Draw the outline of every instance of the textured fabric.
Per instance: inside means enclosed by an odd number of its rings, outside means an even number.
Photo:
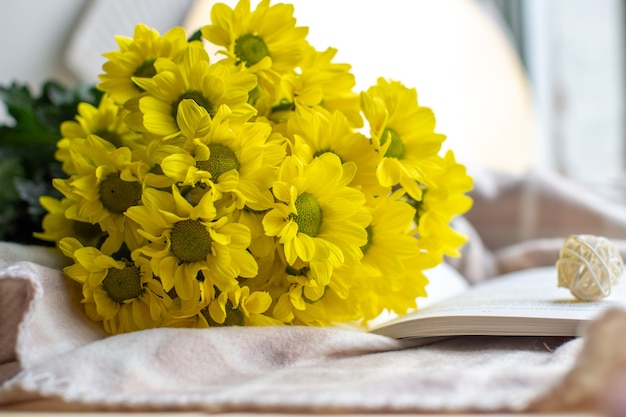
[[[215,412],[240,411],[275,412],[328,412],[373,413],[400,412],[609,410],[618,415],[626,410],[623,393],[626,389],[626,311],[612,310],[592,324],[584,337],[573,339],[550,337],[458,337],[424,345],[417,341],[400,341],[346,328],[267,327],[263,328],[160,329],[115,336],[107,336],[98,324],[86,319],[79,301],[80,290],[60,273],[64,260],[50,249],[0,243],[0,407],[16,409],[43,406],[48,410],[177,410]],[[492,279],[504,270],[529,269],[551,263],[563,236],[579,232],[599,233],[610,223],[618,241],[626,220],[617,215],[620,211],[608,201],[594,200],[595,206],[583,205],[571,185],[536,176],[512,180],[495,176],[477,177],[475,210],[489,210],[493,216],[474,213],[458,223],[472,235],[461,262],[450,262],[473,282]],[[555,210],[579,212],[570,228],[563,224],[549,233],[543,228],[532,226],[533,233],[504,240],[506,229],[520,234],[518,220],[500,221],[498,206],[510,209],[519,194],[528,195],[527,186],[538,191],[539,201],[553,197],[549,205]],[[581,227],[580,219],[592,219],[588,226]],[[491,193],[483,192],[494,184],[508,184],[491,188]],[[544,221],[539,214],[534,221]]]
[[[519,176],[474,169],[469,173],[473,176],[475,187],[471,194],[474,200],[473,208],[455,223],[457,228],[471,238],[462,249],[463,256],[448,261],[471,282],[476,283],[508,272],[540,266],[555,265],[564,239],[571,234],[590,234],[608,237],[618,248],[623,258],[626,254],[626,193],[610,192],[604,188],[601,193],[548,171],[532,171],[523,176]]]

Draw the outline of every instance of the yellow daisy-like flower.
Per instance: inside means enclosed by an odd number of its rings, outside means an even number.
[[[213,117],[222,105],[226,105],[233,111],[233,116],[243,121],[249,120],[257,111],[247,103],[248,93],[256,84],[256,76],[245,72],[235,72],[234,69],[218,63],[210,65],[208,54],[200,45],[190,45],[178,63],[164,58],[157,59],[154,64],[158,74],[149,79],[133,78],[147,93],[139,101],[139,108],[143,116],[143,125],[148,132],[164,137],[169,137],[185,133],[186,118],[192,116],[197,118],[197,114]],[[186,102],[193,105],[191,110],[181,111],[181,104]]]
[[[280,325],[284,323],[264,314],[268,309],[272,303],[272,298],[268,293],[256,291],[251,293],[249,286],[241,286],[219,294],[209,305],[208,307],[202,310],[201,316],[209,327],[228,326],[241,326],[248,325],[257,326]]]
[[[435,169],[429,176],[436,187],[426,187],[421,201],[411,200],[412,204],[417,208],[416,220],[418,224],[419,245],[437,256],[440,262],[444,255],[456,257],[460,256],[459,248],[467,241],[467,237],[461,234],[452,228],[450,223],[454,218],[467,212],[472,207],[472,199],[467,194],[473,188],[473,180],[467,173],[465,166],[456,162],[453,152],[449,149],[443,158],[439,158],[442,169]]]
[[[55,178],[52,185],[73,203],[66,209],[65,214],[68,219],[98,225],[108,236],[101,249],[104,253],[111,254],[118,250],[124,241],[130,251],[142,243],[143,239],[136,232],[136,226],[127,220],[123,213],[131,206],[139,204],[142,192],[141,173],[142,166],[132,161],[130,148],[118,148],[97,136],[91,135],[84,139],[76,139],[71,142],[70,154],[77,173],[66,179]]]
[[[163,289],[160,282],[154,278],[147,262],[139,259],[134,261],[126,260],[116,260],[93,247],[85,247],[73,238],[65,238],[60,241],[59,246],[63,254],[73,259],[75,263],[63,269],[65,274],[82,285],[83,301],[87,315],[94,321],[102,321],[105,330],[111,334],[115,334],[152,328],[160,326],[165,316],[170,299]]]
[[[376,166],[378,162],[377,153],[369,140],[361,134],[353,131],[346,117],[340,111],[332,114],[323,114],[314,110],[303,108],[299,108],[294,116],[288,120],[287,136],[294,142],[293,154],[303,161],[309,162],[314,158],[329,152],[338,156],[346,168],[351,165],[349,169],[356,169],[353,179],[349,185],[360,188],[367,196],[387,195],[391,190],[391,186],[383,187],[378,181],[376,175]]]
[[[273,208],[264,216],[263,225],[267,235],[278,237],[284,251],[286,262],[292,266],[299,260],[310,263],[310,267],[322,286],[328,285],[333,268],[357,263],[362,254],[359,248],[367,242],[367,234],[365,228],[370,220],[369,213],[364,209],[365,198],[362,192],[347,185],[353,180],[354,170],[344,169],[339,158],[331,153],[327,153],[313,160],[310,165],[303,165],[296,157],[287,157],[281,166],[278,179],[273,187],[273,193],[277,201]]]
[[[61,124],[60,128],[63,138],[57,142],[57,151],[55,155],[56,159],[61,162],[64,172],[70,175],[76,172],[69,155],[70,142],[74,139],[84,139],[93,134],[108,141],[116,147],[134,147],[135,143],[140,139],[140,135],[126,126],[123,119],[130,113],[118,106],[109,95],[104,94],[97,107],[85,102],[80,103],[77,110],[76,121],[66,121]]]
[[[250,11],[250,0],[240,0],[233,9],[222,3],[215,4],[211,11],[211,24],[201,28],[202,35],[211,43],[226,48],[225,53],[235,60],[236,64],[242,64],[251,71],[255,72],[260,69],[271,69],[280,73],[286,73],[295,69],[301,63],[303,50],[306,45],[307,27],[296,27],[296,20],[293,16],[293,5],[282,3],[270,6],[270,0],[262,0],[254,11]]]
[[[273,292],[275,304],[272,310],[273,317],[284,322],[298,325],[319,326],[326,326],[335,323],[356,320],[359,316],[360,300],[348,300],[348,294],[353,278],[353,267],[341,267],[333,269],[331,278],[327,285],[320,285],[320,281],[315,272],[307,263],[298,261],[294,267],[288,266],[276,274],[277,279],[287,283],[287,287],[280,293]]]
[[[424,174],[424,169],[433,165],[445,136],[434,132],[435,126],[435,116],[429,108],[419,106],[416,89],[408,88],[398,82],[389,82],[380,78],[376,84],[360,95],[363,112],[369,123],[373,144],[378,151],[381,159],[377,167],[376,174],[382,186],[401,186],[415,199],[421,199],[421,188],[418,183],[427,183],[428,179]]]
[[[181,137],[177,137],[168,139],[164,139],[156,135],[144,132],[138,146],[133,150],[132,154],[133,160],[141,162],[146,172],[142,178],[145,187],[150,187],[160,189],[170,189],[175,181],[164,174],[161,168],[161,164],[164,158],[168,156],[181,151],[185,146],[186,140]]]
[[[291,73],[284,75],[281,81],[282,91],[287,93],[287,97],[281,97],[281,101],[272,108],[271,119],[278,122],[289,119],[296,107],[302,106],[327,109],[330,113],[341,112],[346,117],[352,127],[359,128],[363,126],[363,122],[360,111],[359,97],[353,90],[356,84],[354,75],[350,71],[352,66],[342,63],[333,63],[332,60],[338,51],[332,47],[323,52],[318,52],[312,46],[307,46],[304,50],[304,55],[298,73]]]
[[[129,100],[134,98],[144,90],[133,80],[141,78],[150,78],[156,74],[155,61],[161,57],[176,60],[188,45],[185,32],[182,27],[176,27],[170,30],[162,36],[154,29],[150,28],[143,24],[138,24],[135,28],[133,38],[124,37],[119,35],[115,37],[120,50],[105,53],[104,57],[109,60],[103,64],[104,74],[99,75],[101,82],[97,87],[107,93],[118,103],[123,105]]]
[[[414,275],[406,275],[407,280],[404,287],[396,291],[389,293],[384,301],[378,305],[378,308],[384,307],[384,310],[390,311],[399,315],[405,314],[412,310],[419,309],[417,297],[427,297],[427,293],[426,289],[429,282],[428,278],[423,271],[433,267],[440,263],[440,261],[433,262],[433,257],[426,253],[419,253],[407,264],[416,265],[422,265],[419,270],[414,271]]]
[[[293,72],[302,60],[304,48],[308,45],[306,39],[308,27],[296,27],[296,20],[293,16],[293,5],[280,3],[270,6],[270,0],[262,0],[257,6],[255,10],[251,11],[249,0],[241,0],[233,9],[222,3],[215,4],[211,11],[211,24],[202,28],[202,34],[210,43],[226,48],[222,51],[228,58],[224,60],[228,64],[243,67],[247,72],[254,73],[258,78],[258,86],[251,94],[250,100],[263,116],[268,115],[272,107],[283,95],[280,91],[280,80],[283,75]]]
[[[256,211],[245,208],[242,210],[236,210],[233,214],[233,221],[244,225],[251,231],[251,242],[248,249],[257,260],[257,262],[263,259],[269,259],[276,248],[276,242],[274,238],[265,234],[264,228],[262,222],[265,212],[263,211]],[[258,274],[254,281],[257,282]]]
[[[229,109],[224,105],[213,119],[207,121],[208,134],[194,140],[189,153],[182,150],[163,159],[161,167],[165,174],[180,184],[189,186],[206,185],[218,191],[218,198],[227,193],[233,194],[237,209],[242,209],[246,206],[253,210],[267,210],[274,202],[270,189],[285,154],[284,148],[273,142],[268,142],[272,128],[266,123],[231,123]],[[180,106],[185,112],[186,102]]]
[[[212,300],[215,286],[222,292],[237,285],[236,277],[255,277],[258,267],[254,259],[246,249],[250,242],[250,231],[243,225],[230,222],[226,216],[219,217],[214,204],[214,196],[212,192],[205,193],[197,205],[193,206],[181,195],[179,189],[174,186],[171,193],[147,188],[142,197],[143,205],[132,207],[125,214],[140,226],[139,233],[147,239],[149,244],[137,250],[150,258],[153,272],[162,279],[164,288],[168,291],[174,288],[181,299],[197,303],[197,294],[201,289],[204,300]]]
[[[422,250],[413,234],[415,209],[404,201],[391,196],[377,198],[370,208],[372,215],[372,223],[367,227],[368,241],[362,248],[364,256],[354,270],[355,281],[353,290],[359,295],[355,298],[362,301],[362,316],[366,321],[375,318],[385,309],[404,314],[408,308],[415,308],[415,299],[419,296],[425,296],[425,286],[427,282],[421,271],[435,265],[435,262],[426,264],[422,261],[415,261],[422,256]]]
[[[66,198],[58,199],[48,196],[42,196],[39,201],[41,205],[47,212],[42,221],[43,232],[34,233],[34,236],[42,240],[58,243],[62,239],[66,237],[74,237],[84,246],[96,246],[105,235],[97,224],[93,224],[85,222],[73,220],[66,217],[66,212],[75,202]]]

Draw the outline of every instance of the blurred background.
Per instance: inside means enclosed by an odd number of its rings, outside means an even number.
[[[320,50],[332,46],[339,50],[335,61],[352,63],[358,90],[367,89],[379,76],[397,80],[417,89],[420,103],[433,109],[438,119],[438,132],[448,135],[447,146],[455,150],[458,159],[470,167],[521,174],[536,169],[551,170],[582,183],[599,187],[620,185],[625,171],[624,86],[625,19],[624,0],[386,0],[292,0],[299,25],[310,26],[309,41]],[[52,78],[67,84],[82,82],[96,83],[103,62],[102,53],[116,49],[114,34],[131,36],[136,23],[143,22],[163,33],[173,26],[182,24],[190,33],[208,22],[213,0],[23,0],[0,2],[0,84],[6,85],[14,81],[28,83],[35,92],[44,80]],[[0,116],[7,121],[6,112]]]

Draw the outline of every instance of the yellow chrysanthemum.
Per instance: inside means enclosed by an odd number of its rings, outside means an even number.
[[[258,268],[254,259],[246,249],[250,242],[250,231],[243,225],[230,222],[226,216],[219,217],[214,205],[214,197],[212,192],[206,192],[197,205],[193,206],[181,195],[177,187],[172,187],[172,193],[147,188],[142,197],[143,205],[132,207],[125,214],[140,226],[139,233],[147,239],[149,244],[137,250],[150,258],[153,272],[160,277],[166,290],[175,289],[178,296],[184,300],[196,301],[200,290],[206,302],[213,298],[215,285],[222,292],[237,285],[237,276],[252,278],[256,275]]]
[[[307,27],[296,27],[296,20],[293,16],[293,5],[280,3],[270,6],[270,0],[262,0],[254,11],[250,11],[250,0],[240,0],[233,9],[222,3],[218,3],[213,6],[211,13],[211,23],[201,29],[202,34],[210,43],[226,48],[224,52],[238,64],[242,64],[251,71],[255,72],[262,69],[269,69],[281,73],[286,73],[296,68],[302,60],[303,50],[306,45]]]
[[[258,78],[258,86],[251,94],[250,100],[262,115],[267,115],[276,101],[282,97],[280,80],[283,75],[293,72],[302,60],[304,48],[308,45],[306,39],[308,27],[296,27],[296,20],[293,16],[293,5],[280,3],[270,6],[270,0],[262,0],[257,6],[255,10],[251,11],[249,0],[242,0],[232,9],[223,3],[215,3],[211,12],[212,23],[202,28],[202,34],[210,43],[226,48],[222,51],[228,58],[224,61],[231,65],[241,66],[248,72],[256,74]]]
[[[87,315],[94,321],[102,321],[104,328],[108,333],[115,334],[158,327],[163,321],[170,300],[158,280],[154,278],[148,263],[144,261],[116,260],[92,247],[85,247],[74,238],[63,238],[58,246],[63,253],[74,260],[74,264],[63,269],[65,274],[82,285],[83,301]]]
[[[353,131],[346,117],[340,112],[336,112],[331,115],[321,113],[313,110],[299,108],[295,115],[288,121],[287,135],[294,142],[293,153],[300,159],[309,163],[313,158],[328,152],[336,154],[345,165],[355,165],[349,169],[357,168],[354,177],[349,185],[360,188],[367,196],[387,195],[391,190],[391,186],[383,187],[378,181],[376,175],[376,165],[378,161],[377,153],[369,140],[361,134]]]
[[[161,166],[164,173],[181,185],[188,186],[205,185],[219,192],[217,199],[226,194],[232,194],[238,210],[246,206],[253,210],[268,210],[274,201],[270,188],[277,174],[278,166],[285,156],[284,148],[275,143],[267,143],[271,133],[271,127],[266,123],[232,123],[230,119],[231,111],[223,106],[212,121],[207,115],[207,134],[194,140],[189,153],[182,150],[163,159]],[[179,108],[185,113],[190,103],[182,103]]]
[[[385,300],[380,302],[378,308],[384,307],[385,310],[400,315],[419,308],[417,297],[427,297],[427,286],[429,282],[428,278],[423,271],[433,267],[440,263],[440,261],[433,262],[433,257],[426,253],[418,253],[407,264],[421,266],[420,270],[416,270],[414,275],[406,275],[407,280],[404,287],[396,291],[393,291],[386,296]],[[367,296],[365,293],[363,296]]]
[[[56,159],[63,163],[62,167],[65,173],[70,175],[76,173],[69,154],[70,142],[74,139],[84,139],[93,134],[108,141],[116,147],[133,147],[140,138],[138,134],[127,127],[124,122],[124,118],[128,115],[128,112],[115,103],[109,95],[104,94],[97,107],[85,102],[80,103],[77,110],[76,121],[66,121],[61,124],[60,129],[63,137],[57,144]]]
[[[413,202],[417,209],[417,218],[420,245],[431,253],[438,255],[440,261],[444,255],[456,257],[460,256],[459,249],[466,241],[467,237],[454,230],[451,226],[451,222],[454,218],[467,212],[472,207],[472,199],[467,194],[473,187],[472,178],[467,174],[465,166],[456,162],[453,152],[449,149],[443,158],[439,158],[442,168],[434,170],[428,175],[436,186],[426,187],[421,201]]]
[[[262,259],[270,258],[276,247],[276,241],[274,237],[266,236],[262,222],[265,212],[263,211],[256,211],[245,208],[242,210],[233,211],[233,221],[244,225],[251,231],[251,242],[248,249],[255,258],[259,261]]]
[[[408,308],[415,308],[415,299],[419,296],[425,296],[425,286],[427,282],[421,271],[435,265],[435,262],[425,264],[422,250],[413,234],[415,209],[405,202],[391,196],[377,198],[370,208],[372,215],[372,221],[368,228],[368,242],[362,248],[364,255],[360,263],[354,270],[355,279],[353,291],[359,295],[355,298],[362,301],[362,316],[366,321],[375,318],[385,309],[404,314]]]
[[[132,78],[135,82],[145,90],[146,94],[139,101],[139,108],[143,116],[143,125],[148,132],[164,137],[190,133],[185,128],[189,123],[186,119],[192,115],[197,119],[196,114],[214,116],[222,105],[226,105],[233,111],[233,116],[243,121],[249,120],[257,111],[247,103],[248,93],[256,84],[256,76],[245,72],[236,72],[234,69],[218,63],[210,65],[208,54],[200,44],[190,46],[178,62],[163,58],[157,59],[154,64],[158,74],[151,78]],[[192,104],[192,110],[180,111],[183,103]],[[206,133],[202,130],[194,134]]]
[[[277,201],[273,208],[264,216],[263,223],[266,234],[278,237],[284,251],[286,262],[290,265],[294,265],[298,259],[309,263],[321,286],[328,285],[333,268],[356,263],[362,255],[359,248],[367,242],[367,235],[365,229],[370,220],[369,214],[364,208],[365,198],[362,192],[348,186],[354,175],[354,170],[344,169],[339,158],[331,153],[327,153],[313,160],[310,165],[303,165],[296,157],[287,157],[281,167],[278,178],[273,187],[273,193]]]
[[[136,232],[136,225],[126,219],[124,212],[130,207],[139,203],[142,194],[141,165],[132,161],[130,148],[118,148],[97,136],[91,135],[84,139],[74,139],[71,144],[70,153],[76,173],[67,179],[53,179],[53,186],[73,203],[66,209],[65,215],[69,219],[97,225],[109,235],[101,249],[104,253],[111,254],[118,250],[123,242],[132,250],[144,241]]]
[[[119,50],[106,53],[103,56],[109,60],[103,64],[104,73],[99,76],[101,82],[97,87],[107,93],[118,103],[123,104],[144,91],[133,79],[142,78],[150,78],[157,73],[153,63],[160,57],[176,60],[188,45],[183,27],[176,27],[170,30],[162,36],[154,29],[150,28],[143,24],[138,24],[135,28],[133,38],[117,35],[115,38],[119,46]]]
[[[445,136],[435,133],[435,116],[429,108],[419,106],[416,89],[408,88],[398,82],[389,82],[380,78],[376,84],[361,94],[362,110],[369,123],[373,144],[378,151],[381,159],[377,166],[376,175],[383,186],[401,186],[415,199],[421,199],[421,189],[418,183],[427,183],[428,179],[424,174],[424,169],[435,164],[434,159],[439,151]]]
[[[268,293],[255,291],[251,293],[250,288],[243,286],[219,294],[201,313],[201,318],[206,322],[209,327],[228,326],[234,325],[239,326],[249,325],[258,326],[279,325],[283,323],[264,314],[268,309],[272,302],[272,298]]]
[[[39,201],[41,205],[47,212],[42,221],[43,232],[34,233],[34,236],[42,240],[58,243],[62,238],[69,237],[75,237],[83,246],[96,246],[104,236],[103,232],[97,224],[73,220],[66,217],[66,212],[75,202],[66,198],[58,199],[48,196],[42,196]]]
[[[280,101],[274,105],[270,118],[278,122],[289,119],[292,115],[295,108],[304,106],[315,109],[320,107],[332,113],[337,111],[342,113],[354,128],[358,128],[364,126],[360,111],[359,97],[353,90],[356,84],[354,75],[350,71],[351,65],[342,63],[333,63],[332,60],[338,51],[332,47],[323,52],[318,52],[312,46],[307,46],[304,50],[303,60],[300,65],[298,73],[290,73],[283,76],[281,82],[282,92],[287,94]]]
[[[340,287],[349,286],[352,276],[349,268],[340,267],[334,270],[329,285],[320,286],[312,270],[308,267],[298,268],[288,268],[282,275],[282,279],[288,282],[289,286],[286,292],[276,297],[276,302],[272,312],[275,318],[288,323],[311,326],[327,326],[336,323],[354,320],[359,317],[359,303],[346,301],[347,294],[340,294],[344,290]]]
[[[181,151],[185,146],[186,140],[181,137],[177,137],[166,139],[156,135],[144,132],[140,141],[138,141],[132,153],[133,160],[137,161],[141,161],[145,173],[142,178],[145,187],[150,187],[160,189],[169,189],[173,185],[175,181],[164,174],[161,168],[161,164],[164,158],[168,156]]]

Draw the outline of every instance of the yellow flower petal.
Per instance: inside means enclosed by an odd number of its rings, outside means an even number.
[[[269,293],[265,292],[253,292],[248,298],[246,304],[246,308],[250,313],[254,313],[259,314],[265,312],[271,305],[272,299]]]
[[[205,135],[210,130],[211,124],[211,119],[209,114],[206,109],[200,106],[193,99],[184,99],[179,103],[176,121],[178,126],[186,138],[195,138]]]
[[[164,158],[161,164],[161,168],[167,176],[178,180],[185,179],[187,175],[189,168],[195,166],[195,161],[193,157],[187,154],[183,153],[175,153]]]
[[[376,172],[377,177],[380,183],[384,186],[393,186],[399,183],[400,179],[402,178],[403,170],[401,163],[395,158],[384,158],[377,167]]]
[[[177,132],[177,127],[172,118],[165,118],[161,116],[162,113],[169,112],[169,107],[167,104],[150,97],[143,97],[140,102],[140,106],[144,112],[143,123],[147,130],[152,133],[163,136],[167,136]]]
[[[311,260],[315,254],[315,250],[316,246],[313,239],[309,236],[303,233],[298,233],[298,235],[293,239],[295,252],[299,258],[306,262]]]

